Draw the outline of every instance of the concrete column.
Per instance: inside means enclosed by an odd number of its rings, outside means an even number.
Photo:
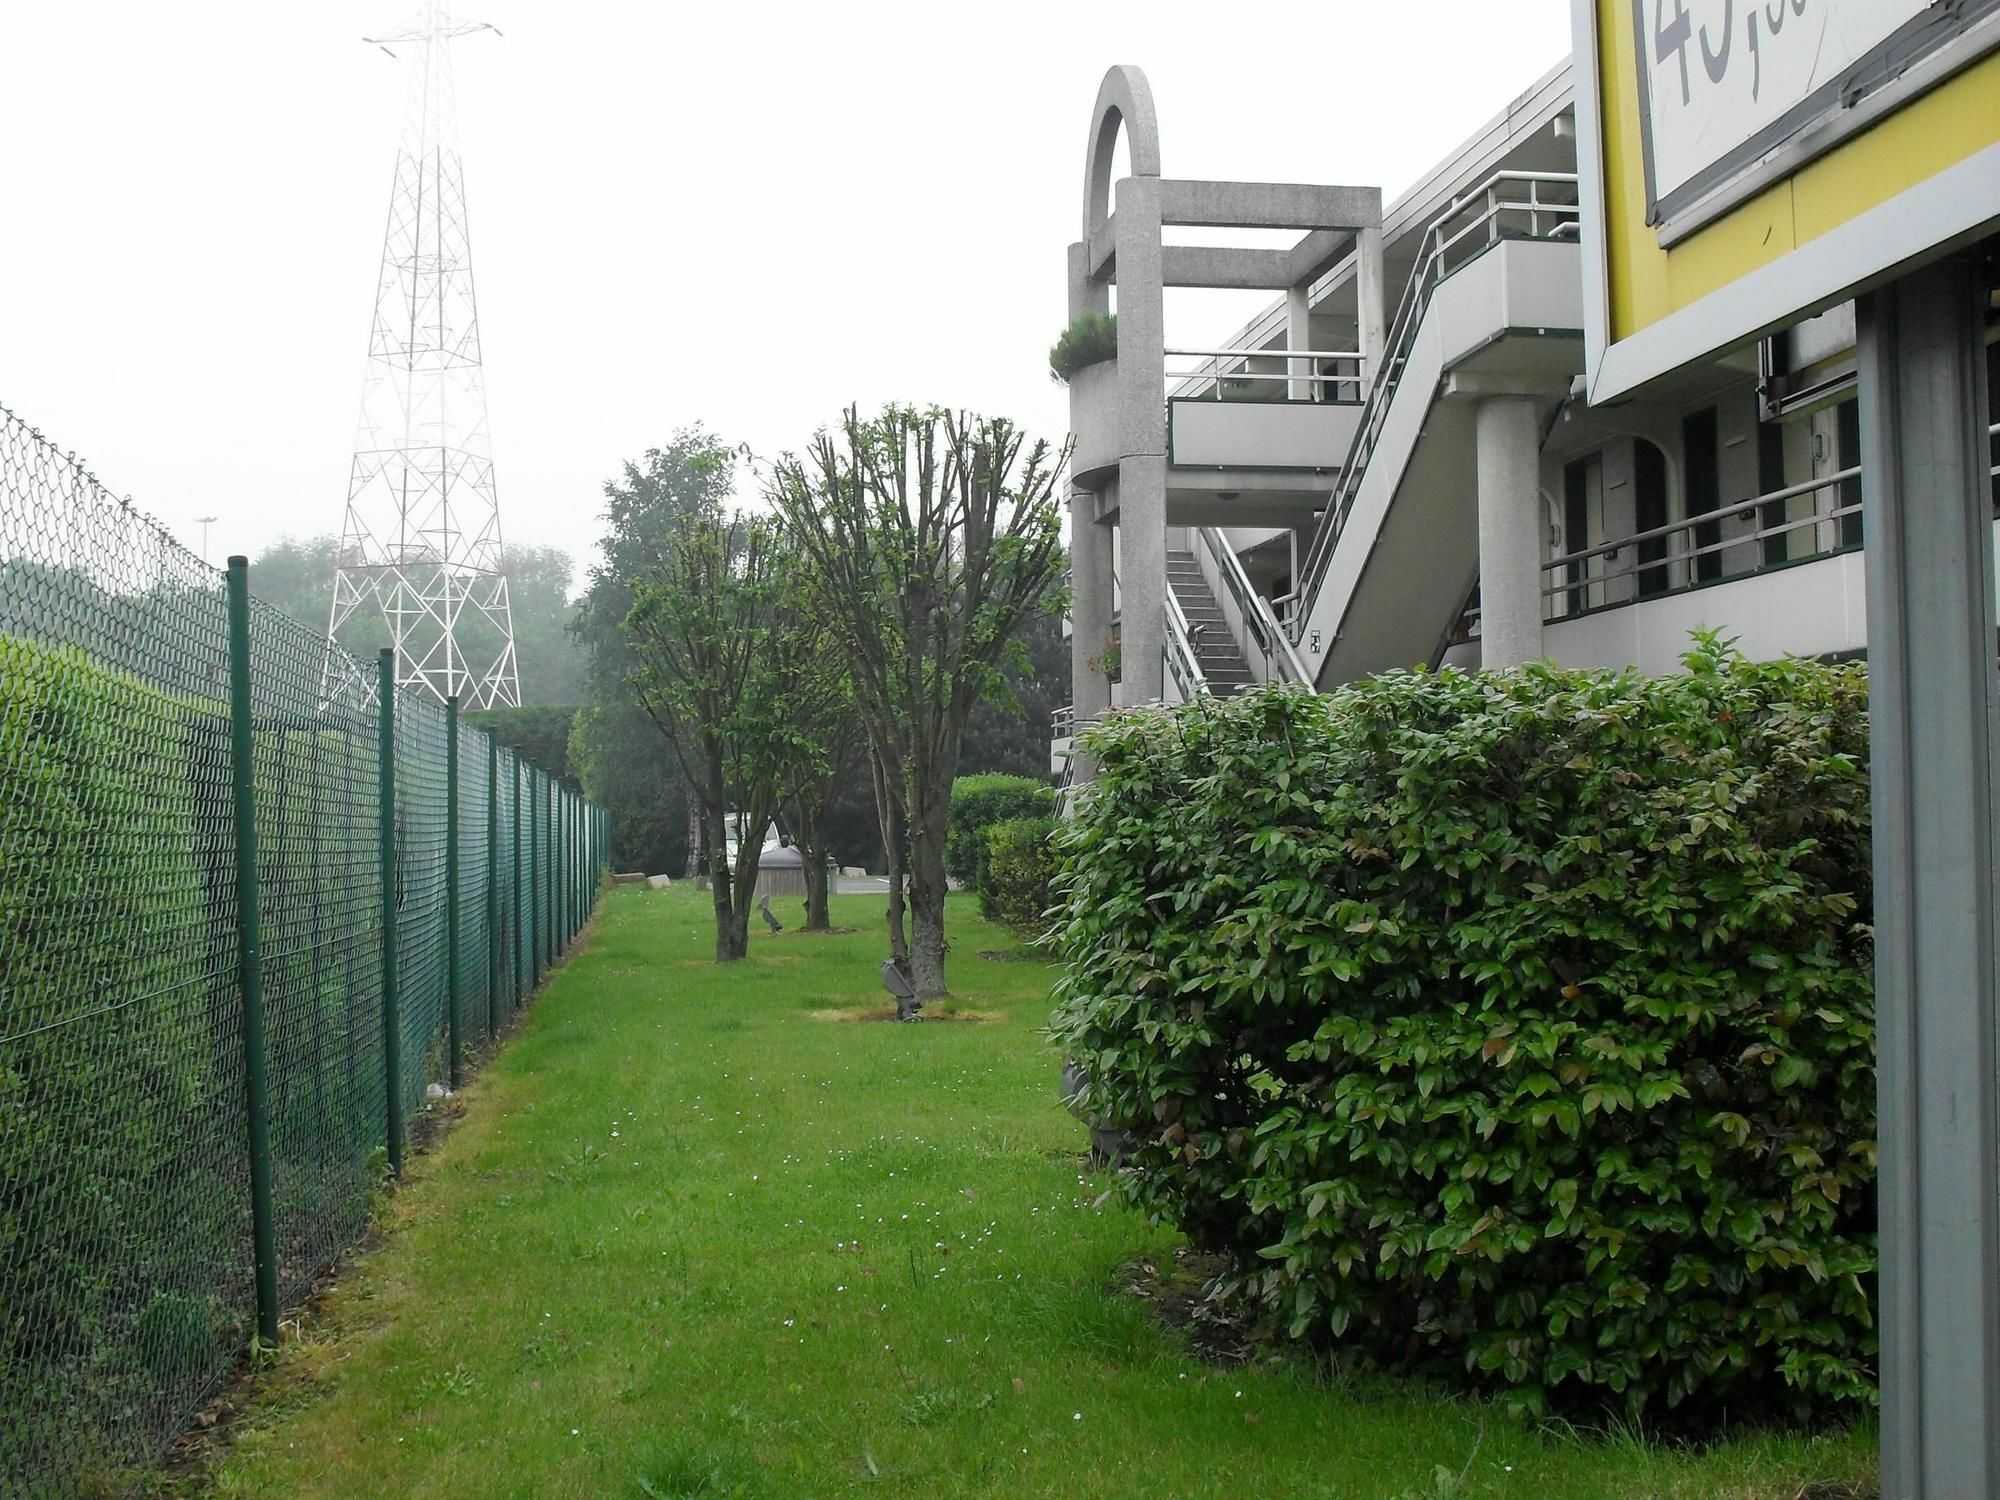
[[[1091,278],[1087,271],[1087,245],[1077,242],[1070,245],[1067,251],[1067,303],[1068,317],[1072,322],[1087,313],[1107,313],[1110,309],[1108,284]]]
[[[1929,1500],[2000,1493],[2000,1187],[2000,1085],[1996,1085],[1996,1005],[2000,1005],[2000,941],[1996,941],[1996,816],[2000,814],[2000,713],[1982,337],[1984,285],[1965,261],[1925,267],[1857,300],[1857,355],[1865,505],[1878,1086],[1882,1486],[1884,1500]]]
[[[1502,395],[1481,398],[1476,412],[1477,494],[1482,665],[1487,668],[1511,668],[1542,657],[1541,540],[1542,521],[1539,494],[1539,436],[1536,400],[1526,396]]]
[[[1287,289],[1287,347],[1291,349],[1310,349],[1312,345],[1310,327],[1310,303],[1307,286],[1300,285]],[[1314,400],[1315,386],[1311,380],[1303,378],[1315,373],[1310,360],[1290,360],[1288,364],[1288,397],[1294,401]]]
[[[1096,521],[1096,497],[1087,491],[1072,490],[1070,498],[1070,553],[1072,648],[1072,700],[1078,725],[1102,717],[1110,705],[1110,681],[1101,664],[1111,630],[1112,601],[1111,528]]]
[[[1159,178],[1131,177],[1118,184],[1116,208],[1117,331],[1122,440],[1118,487],[1122,704],[1155,702],[1162,697],[1166,568],[1166,444],[1164,382],[1163,278]]]
[[[1369,389],[1381,375],[1388,321],[1383,236],[1378,225],[1357,231],[1356,277],[1359,347],[1364,359],[1363,373]]]
[[[1121,459],[1119,484],[1120,622],[1120,703],[1130,706],[1158,701],[1163,697],[1166,587],[1165,462],[1164,455],[1133,455]],[[1149,497],[1145,503],[1135,503],[1140,495]]]

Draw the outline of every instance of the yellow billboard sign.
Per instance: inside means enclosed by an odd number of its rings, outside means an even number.
[[[1573,0],[1579,166],[1583,203],[1587,387],[1593,402],[1624,395],[1675,369],[1740,345],[2000,227],[2000,0]]]

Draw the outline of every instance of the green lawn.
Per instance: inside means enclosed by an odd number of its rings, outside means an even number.
[[[1532,1430],[1483,1405],[1381,1380],[1329,1384],[1298,1362],[1208,1368],[1117,1286],[1122,1265],[1172,1251],[1172,1238],[1103,1196],[1111,1178],[1082,1167],[1083,1132],[1055,1101],[1056,1060],[1040,1037],[1050,973],[1041,964],[981,959],[1014,943],[954,897],[952,976],[961,1003],[992,1023],[850,1024],[825,1013],[880,1005],[881,897],[837,898],[833,918],[862,930],[835,937],[756,933],[747,962],[715,967],[707,899],[695,891],[616,890],[582,953],[554,976],[520,1033],[465,1094],[466,1115],[391,1203],[387,1242],[351,1267],[264,1385],[213,1485],[224,1496],[803,1497],[883,1492],[927,1496],[1204,1497],[1764,1497],[1793,1500],[1808,1483],[1867,1483],[1875,1462],[1869,1437],[1751,1440],[1706,1453]]]

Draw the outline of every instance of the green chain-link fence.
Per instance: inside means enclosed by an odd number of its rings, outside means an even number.
[[[400,1160],[407,1126],[496,1033],[588,917],[608,861],[603,813],[428,697],[381,689],[382,672],[253,597],[246,568],[210,569],[0,407],[0,1495],[62,1496],[115,1486],[120,1472],[157,1454],[220,1385],[253,1336],[274,1337],[279,1316],[363,1230],[370,1188]]]

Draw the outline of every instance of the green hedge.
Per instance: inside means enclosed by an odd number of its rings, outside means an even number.
[[[1116,314],[1084,313],[1067,326],[1049,350],[1050,374],[1055,381],[1066,384],[1078,371],[1091,365],[1115,359],[1117,355]]]
[[[1056,903],[1052,887],[1060,865],[1053,841],[1059,824],[1055,818],[1038,816],[1007,819],[988,825],[983,834],[986,856],[981,866],[979,889],[983,914],[1029,936],[1039,935],[1047,926],[1049,909]]]
[[[1283,689],[1115,716],[1086,740],[1101,775],[1063,832],[1066,972],[1052,1033],[1084,1068],[1091,1114],[1141,1126],[1130,1190],[1149,1210],[1232,1260],[1211,1296],[1246,1299],[1287,1332],[1507,1390],[1524,1407],[1602,1408],[1694,1427],[1728,1417],[1827,1415],[1872,1401],[1875,1129],[1865,672],[1858,665],[1752,664],[1703,638],[1674,678],[1530,668],[1510,675],[1391,674],[1322,698]]]
[[[983,833],[988,826],[1010,818],[1048,816],[1054,812],[1054,791],[1045,781],[1029,777],[1000,774],[981,774],[956,778],[951,787],[945,858],[947,873],[961,882],[977,886],[984,854]]]
[[[248,1270],[239,1055],[232,1052],[234,940],[218,926],[218,899],[227,895],[228,732],[217,714],[161,695],[70,651],[0,636],[0,969],[9,981],[0,995],[0,1475],[110,1463],[133,1447],[132,1433],[184,1412],[227,1368],[239,1337]]]

